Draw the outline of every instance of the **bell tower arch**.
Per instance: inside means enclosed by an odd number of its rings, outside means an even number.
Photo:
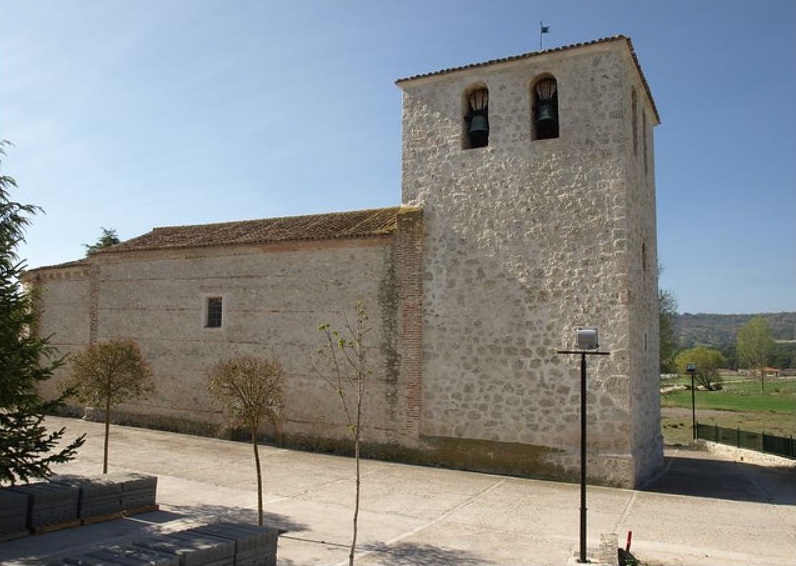
[[[474,149],[488,146],[489,136],[489,91],[487,86],[483,83],[478,83],[471,86],[465,91],[464,102],[464,143],[463,147],[466,149]]]
[[[556,79],[550,75],[543,75],[535,81],[532,87],[531,97],[533,101],[532,112],[532,139],[550,139],[559,137],[558,89]]]

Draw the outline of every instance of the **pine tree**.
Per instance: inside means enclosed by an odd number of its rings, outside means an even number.
[[[39,211],[38,207],[17,203],[10,200],[10,191],[18,186],[12,177],[0,175],[0,486],[51,475],[50,466],[75,458],[76,451],[84,442],[83,436],[64,446],[60,444],[66,430],[50,432],[43,426],[44,415],[62,403],[63,398],[45,402],[35,391],[36,384],[51,377],[53,373],[63,362],[46,338],[38,337],[35,332],[35,291],[24,289],[19,280],[25,266],[16,253],[17,246],[24,240],[24,230],[30,222],[30,216]],[[4,147],[0,144],[0,155],[5,155]]]

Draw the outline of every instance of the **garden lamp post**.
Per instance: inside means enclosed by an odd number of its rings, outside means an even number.
[[[693,441],[697,439],[696,417],[695,414],[695,383],[696,363],[688,363],[686,371],[690,374],[691,380],[692,420],[692,435]]]
[[[609,352],[599,352],[598,333],[597,328],[576,328],[576,350],[561,350],[556,353],[563,354],[579,354],[581,358],[580,373],[581,378],[580,389],[581,412],[580,473],[580,519],[579,542],[579,563],[587,563],[586,552],[586,536],[587,532],[586,523],[586,438],[587,430],[586,425],[587,421],[586,410],[586,355],[609,355]]]

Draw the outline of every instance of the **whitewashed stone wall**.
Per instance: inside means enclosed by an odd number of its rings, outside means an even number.
[[[89,269],[87,263],[50,269],[46,274],[41,274],[37,281],[27,281],[36,287],[39,293],[37,304],[37,331],[42,336],[53,336],[51,343],[57,347],[58,355],[65,356],[83,347],[90,340],[90,320],[89,316],[90,304]],[[40,394],[49,399],[58,397],[64,369],[57,371],[52,379],[42,382],[38,386]]]
[[[132,421],[185,431],[206,431],[222,423],[221,413],[206,391],[206,371],[215,363],[236,353],[273,354],[283,363],[286,380],[286,410],[282,431],[296,443],[317,444],[324,439],[347,439],[346,420],[333,389],[313,372],[309,356],[324,344],[318,326],[325,321],[342,330],[347,318],[354,320],[356,301],[363,300],[372,322],[368,356],[374,370],[365,405],[369,441],[388,442],[395,435],[397,370],[387,362],[395,357],[396,337],[385,334],[384,328],[394,334],[397,305],[385,290],[394,286],[391,237],[357,241],[300,243],[266,247],[212,248],[181,252],[167,251],[93,255],[92,285],[87,274],[80,282],[56,278],[39,281],[57,317],[43,319],[43,330],[54,333],[53,344],[63,351],[89,344],[89,319],[95,317],[94,341],[105,341],[121,335],[136,338],[152,367],[156,383],[156,394],[149,400],[121,405],[118,411]],[[207,296],[223,297],[223,327],[205,329],[204,310]],[[93,307],[88,297],[90,287],[94,289]],[[77,298],[81,304],[68,307]]]
[[[648,113],[647,148],[651,156],[652,109],[625,41],[600,44],[398,82],[404,91],[403,154],[403,202],[424,208],[424,292],[422,434],[428,439],[455,439],[504,443],[532,464],[513,463],[544,475],[572,477],[579,463],[579,357],[558,355],[555,350],[572,348],[575,326],[599,326],[602,348],[612,356],[589,358],[588,395],[590,474],[599,481],[630,486],[646,479],[662,462],[657,396],[657,291],[654,192],[651,157],[644,175],[641,155],[632,155],[631,87],[638,93],[639,107]],[[560,138],[531,140],[531,85],[542,75],[553,75],[558,83]],[[489,147],[464,150],[465,93],[476,84],[489,88]],[[648,267],[641,269],[643,243]]]

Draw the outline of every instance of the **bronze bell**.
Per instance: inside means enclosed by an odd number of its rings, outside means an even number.
[[[483,132],[488,133],[489,130],[488,119],[485,115],[474,115],[471,120],[470,126],[468,132],[468,133],[472,134],[476,132]]]
[[[536,127],[540,130],[552,130],[556,129],[558,124],[555,109],[552,101],[539,101],[537,111]]]
[[[471,119],[468,131],[468,135],[470,139],[470,144],[473,148],[486,146],[488,142],[489,126],[488,121],[488,117],[480,114],[475,114]]]

